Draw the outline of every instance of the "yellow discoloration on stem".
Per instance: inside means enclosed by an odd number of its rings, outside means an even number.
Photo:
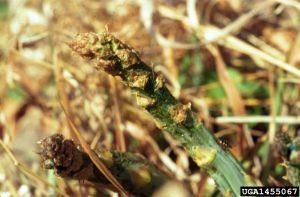
[[[128,78],[129,81],[128,84],[130,87],[134,87],[144,89],[146,85],[149,80],[149,71],[148,73],[146,72],[131,72]]]
[[[155,80],[155,90],[157,90],[163,87],[164,85],[164,77],[160,74],[158,74]]]
[[[189,151],[191,156],[195,162],[196,162],[198,166],[203,167],[209,167],[212,163],[216,157],[217,152],[216,150],[212,148],[206,147],[193,146]]]
[[[107,167],[109,167],[113,166],[113,156],[111,152],[107,150],[101,149],[96,151],[98,157],[104,162]]]
[[[145,108],[151,105],[155,104],[155,100],[149,97],[145,96],[142,95],[137,93],[136,96],[137,104],[142,107]]]
[[[190,106],[189,105],[185,105],[180,104],[170,107],[169,112],[171,116],[171,117],[176,123],[180,124],[184,123],[187,119],[188,117],[188,113],[190,109]]]
[[[152,179],[151,175],[147,166],[141,166],[139,167],[130,169],[131,173],[130,172],[130,177],[133,183],[139,188],[144,186],[150,183]]]

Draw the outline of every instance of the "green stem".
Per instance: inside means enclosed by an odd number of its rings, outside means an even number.
[[[287,177],[290,183],[294,186],[300,187],[300,136],[297,136],[293,138],[291,138],[288,134],[283,132],[279,132],[276,137],[277,142],[276,144],[278,149],[279,149],[281,156],[283,156],[286,169],[287,173]]]
[[[148,111],[154,119],[158,127],[165,131],[170,133],[174,138],[180,142],[194,161],[201,167],[207,170],[210,175],[214,178],[220,189],[224,192],[232,192],[235,196],[239,196],[240,192],[240,187],[247,185],[246,175],[234,157],[227,150],[223,150],[215,138],[201,123],[197,121],[193,114],[189,105],[183,105],[174,98],[164,84],[162,76],[154,73],[152,69],[140,60],[137,52],[111,35],[105,32],[101,34],[89,33],[79,34],[69,45],[73,50],[77,52],[82,56],[95,62],[97,67],[112,75],[121,77],[124,83],[135,93],[138,105]]]
[[[110,186],[110,182],[102,175],[86,153],[81,150],[72,140],[68,140],[59,134],[55,134],[40,141],[41,149],[40,153],[43,167],[47,169],[54,169],[57,174],[62,177],[88,181],[108,186]],[[102,161],[127,191],[137,196],[150,196],[168,180],[167,176],[156,168],[155,166],[146,160],[131,153],[125,152],[110,151],[101,149],[94,150]]]

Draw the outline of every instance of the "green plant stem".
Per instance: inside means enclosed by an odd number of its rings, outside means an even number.
[[[105,32],[101,34],[89,33],[80,34],[72,41],[68,44],[71,48],[82,56],[90,60],[94,61],[97,67],[112,75],[121,77],[125,85],[131,88],[136,96],[137,104],[151,114],[155,121],[157,126],[163,130],[170,133],[175,139],[179,141],[194,161],[201,167],[207,170],[210,175],[214,178],[222,192],[230,192],[235,196],[239,196],[240,192],[240,187],[250,184],[246,175],[240,165],[228,150],[223,150],[215,138],[201,123],[197,121],[193,114],[189,105],[183,105],[174,98],[164,84],[162,76],[153,72],[153,70],[142,61],[141,61],[137,52],[108,33]]]
[[[294,186],[300,187],[300,137],[298,136],[291,138],[288,134],[283,132],[279,132],[276,137],[277,142],[276,143],[277,147],[279,150],[281,155],[284,159],[284,161],[287,173],[287,177],[290,183]]]
[[[55,134],[40,141],[39,143],[41,147],[40,153],[42,166],[47,169],[54,169],[57,174],[62,177],[89,181],[93,183],[110,186],[110,182],[105,177],[97,168],[86,153],[84,152],[71,140],[65,139],[61,134]],[[98,156],[111,172],[127,191],[137,196],[150,196],[168,180],[167,176],[156,168],[153,164],[142,158],[131,153],[125,152],[110,151],[101,149],[94,150]]]

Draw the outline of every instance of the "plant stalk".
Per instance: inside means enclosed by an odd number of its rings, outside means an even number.
[[[103,34],[89,33],[78,34],[75,39],[69,43],[69,46],[81,56],[90,60],[96,64],[96,68],[103,70],[111,75],[121,77],[122,81],[133,91],[136,96],[137,104],[151,114],[158,127],[162,130],[170,133],[176,140],[180,142],[187,152],[196,163],[200,167],[206,170],[213,178],[222,192],[230,192],[235,196],[240,196],[240,187],[251,184],[250,179],[237,161],[228,150],[222,148],[214,136],[205,128],[203,124],[196,120],[191,110],[191,106],[182,104],[174,98],[166,87],[162,76],[157,74],[139,58],[138,53],[133,49],[105,31]]]
[[[40,151],[42,167],[46,169],[54,169],[57,174],[62,177],[88,181],[92,183],[104,185],[111,187],[110,183],[98,169],[87,154],[81,150],[82,149],[71,140],[66,139],[60,134],[56,134],[42,140],[39,142],[41,150]],[[165,183],[170,179],[164,173],[160,171],[152,164],[148,161],[138,156],[131,153],[125,152],[110,151],[102,149],[97,149],[95,152],[99,158],[122,185],[125,189],[136,196],[150,196]]]

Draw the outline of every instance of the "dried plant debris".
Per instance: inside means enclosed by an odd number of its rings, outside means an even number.
[[[86,153],[81,150],[80,146],[75,144],[72,140],[66,139],[60,134],[55,134],[40,141],[39,142],[40,148],[41,164],[44,169],[54,169],[57,175],[63,177],[92,182],[93,183],[99,183],[108,185],[109,181],[103,176],[92,162]],[[131,153],[124,152],[124,153],[114,151],[110,151],[102,149],[99,149],[94,151],[112,173],[124,187],[125,189],[138,196],[149,196],[166,182],[169,178],[165,174],[157,169],[153,164],[142,158]]]

